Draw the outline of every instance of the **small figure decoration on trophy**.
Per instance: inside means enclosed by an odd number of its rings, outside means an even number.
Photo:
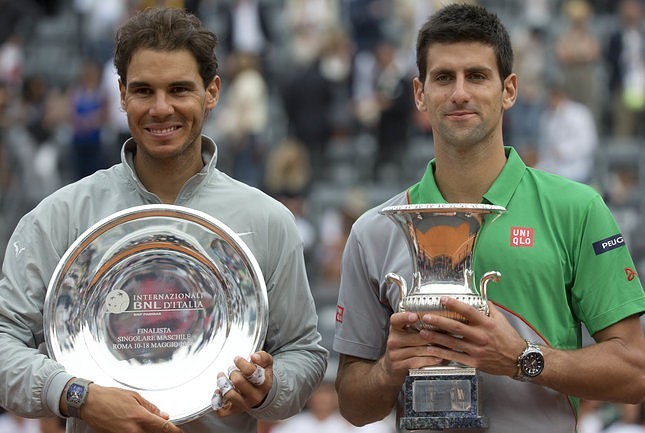
[[[421,204],[386,207],[379,212],[394,221],[404,234],[413,263],[413,280],[410,289],[402,277],[390,272],[386,277],[388,282],[395,283],[401,289],[399,311],[417,312],[420,319],[423,314],[430,313],[465,322],[465,317],[441,307],[440,300],[441,296],[450,296],[474,307],[484,314],[489,315],[486,288],[490,281],[497,281],[502,277],[498,271],[485,272],[480,281],[479,290],[475,288],[472,262],[476,238],[487,215],[494,214],[495,218],[507,210],[503,207],[483,204]],[[403,414],[400,419],[400,428],[407,430],[467,428],[488,428],[488,419],[482,412],[479,375],[476,369],[453,362],[446,365],[425,367],[410,370],[404,384],[404,403]],[[430,326],[419,320],[416,325],[417,330]]]

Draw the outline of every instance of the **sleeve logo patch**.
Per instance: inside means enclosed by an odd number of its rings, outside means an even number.
[[[532,228],[512,227],[511,230],[510,245],[516,247],[532,247],[534,243],[534,229]]]
[[[336,315],[336,322],[341,323],[343,322],[344,309],[342,306],[338,305],[337,304]]]
[[[618,234],[611,237],[592,243],[596,256],[601,254],[607,252],[625,245],[625,242],[622,234]]]
[[[625,268],[625,273],[628,281],[633,281],[637,276],[638,275],[635,270],[632,269],[628,267]]]

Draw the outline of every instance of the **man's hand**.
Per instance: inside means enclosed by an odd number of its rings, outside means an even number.
[[[390,413],[395,405],[406,377],[411,369],[443,364],[444,360],[434,355],[428,346],[428,342],[419,332],[416,327],[419,317],[416,313],[401,312],[390,315],[389,333],[385,352],[377,361],[341,354],[336,381],[336,385],[342,415],[354,425],[363,425],[382,419]]]
[[[383,369],[386,375],[394,379],[399,387],[403,382],[408,373],[409,369],[438,365],[442,363],[443,359],[430,352],[428,346],[428,342],[417,330],[414,326],[419,319],[418,315],[415,313],[404,312],[391,315],[390,320],[390,329],[388,338],[386,351],[380,361]]]
[[[475,308],[450,297],[442,297],[441,302],[442,306],[465,317],[466,323],[429,313],[422,317],[423,321],[438,330],[425,329],[420,332],[422,336],[430,346],[427,351],[435,357],[458,362],[481,370],[490,374],[499,375],[514,376],[517,371],[517,357],[525,349],[525,342],[497,308],[489,302],[490,315],[486,316]]]
[[[271,389],[273,381],[273,360],[272,356],[262,350],[251,355],[250,362],[241,357],[236,357],[234,361],[235,367],[229,370],[229,374],[228,378],[233,388],[224,395],[221,395],[222,406],[215,412],[220,416],[227,416],[247,411],[262,404]],[[257,368],[264,369],[264,379],[262,383],[257,380],[261,371]],[[219,373],[218,378],[225,378],[224,373]],[[220,393],[219,389],[215,392]]]
[[[80,411],[81,419],[85,422],[97,433],[120,433],[124,432],[143,433],[182,433],[181,429],[168,421],[169,416],[154,405],[135,392],[118,388],[105,387],[92,383],[89,387],[88,399]]]

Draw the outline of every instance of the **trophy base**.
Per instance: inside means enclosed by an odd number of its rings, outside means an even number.
[[[482,414],[479,387],[479,376],[476,369],[468,367],[452,366],[432,367],[410,370],[404,385],[404,406],[403,414],[399,420],[399,427],[404,430],[432,430],[478,428],[488,428],[488,419]]]
[[[402,417],[400,420],[399,427],[404,431],[427,430],[465,429],[483,429],[488,427],[488,421],[487,417],[467,418],[433,417]]]

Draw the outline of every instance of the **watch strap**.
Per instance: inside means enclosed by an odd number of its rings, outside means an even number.
[[[69,417],[80,418],[80,411],[82,407],[85,403],[87,399],[89,392],[89,385],[94,382],[89,380],[81,378],[76,378],[72,380],[67,388],[66,393],[67,410]],[[70,390],[78,388],[82,386],[83,392],[79,399],[71,395]]]

